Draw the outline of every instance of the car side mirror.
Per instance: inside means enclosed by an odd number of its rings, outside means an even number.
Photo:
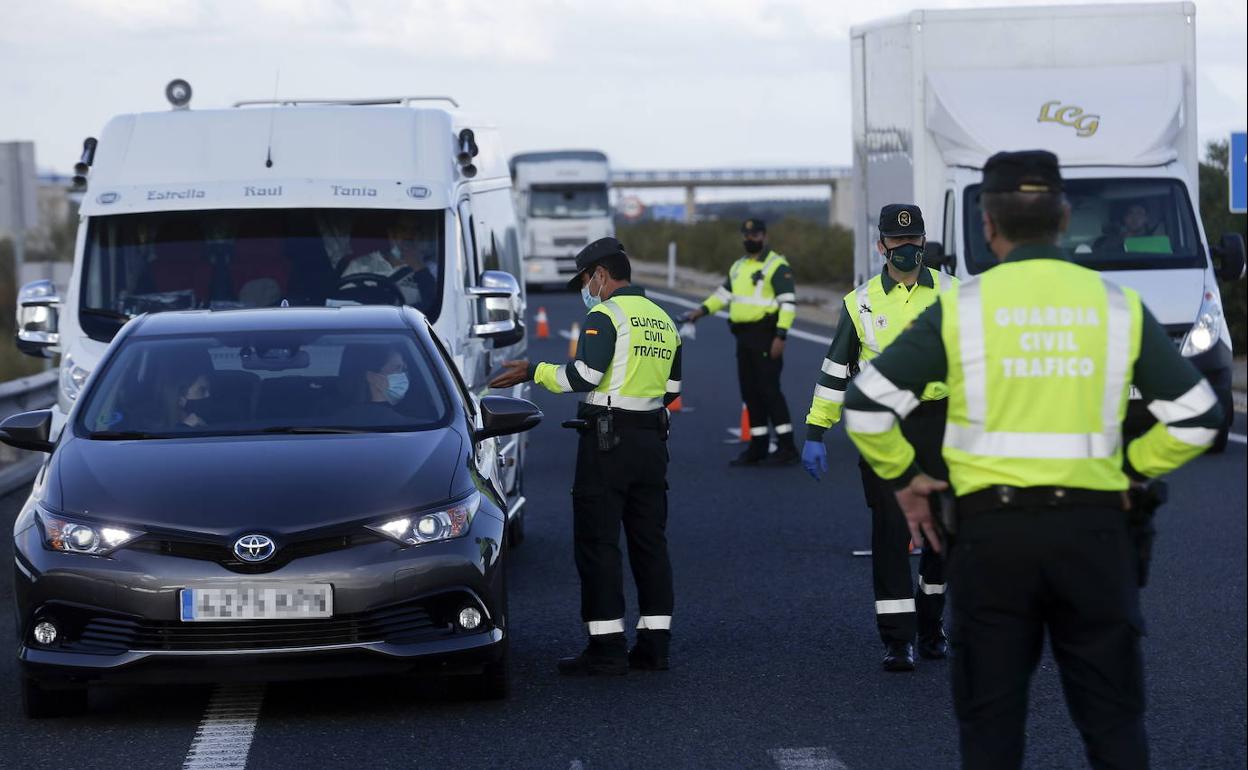
[[[944,270],[951,274],[956,270],[956,256],[945,252],[943,243],[939,241],[927,241],[924,246],[923,264],[927,266],[939,270]]]
[[[59,345],[58,316],[61,299],[55,286],[50,280],[36,280],[25,285],[18,291],[16,315],[16,343],[19,350],[28,355],[47,359],[50,349]]]
[[[484,396],[479,405],[482,417],[482,427],[474,432],[474,439],[478,440],[527,431],[540,423],[544,414],[534,403],[524,399],[500,396]]]
[[[1219,245],[1210,249],[1217,262],[1217,275],[1219,279],[1230,282],[1242,279],[1245,275],[1246,259],[1244,237],[1238,233],[1225,233],[1221,236]]]
[[[520,305],[521,289],[515,277],[503,271],[484,271],[481,276],[480,285],[466,290],[479,304],[480,311],[477,318],[482,322],[472,325],[470,332],[471,336],[492,340],[495,348],[504,347],[514,344],[524,337],[525,329],[520,317]]]
[[[51,452],[55,444],[50,439],[52,420],[52,412],[48,409],[13,414],[0,423],[0,441],[15,448],[43,452]]]

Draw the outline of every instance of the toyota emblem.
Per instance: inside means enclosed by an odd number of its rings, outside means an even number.
[[[271,557],[275,551],[275,545],[271,538],[258,534],[248,534],[238,539],[234,545],[233,550],[236,556],[243,561],[251,563],[263,562]]]

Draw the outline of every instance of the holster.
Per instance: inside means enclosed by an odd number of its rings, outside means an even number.
[[[1131,507],[1128,513],[1128,531],[1136,549],[1138,583],[1141,588],[1147,585],[1151,564],[1152,552],[1156,531],[1153,523],[1157,509],[1168,500],[1168,485],[1163,481],[1152,481],[1142,487],[1130,487],[1129,494]]]

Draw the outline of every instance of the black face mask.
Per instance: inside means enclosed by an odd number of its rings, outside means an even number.
[[[750,254],[758,254],[764,249],[764,242],[747,239],[743,241],[743,246],[745,251]]]
[[[895,269],[906,273],[916,270],[922,262],[923,253],[923,247],[913,244],[904,244],[886,252],[889,261]]]
[[[211,395],[193,399],[189,398],[185,399],[184,411],[188,416],[195,415],[206,422],[212,422],[217,419],[218,415],[217,405],[214,401]]]

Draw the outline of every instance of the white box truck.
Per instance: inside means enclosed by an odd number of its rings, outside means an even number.
[[[38,281],[21,288],[18,305],[18,347],[32,355],[60,354],[60,378],[53,428],[58,431],[111,340],[129,319],[145,313],[194,308],[221,310],[282,305],[405,304],[422,311],[474,397],[485,392],[489,372],[503,359],[523,357],[524,335],[520,245],[507,165],[498,130],[490,123],[464,115],[447,97],[405,97],[357,100],[312,99],[238,103],[231,109],[189,110],[190,85],[176,80],[167,88],[171,111],[120,115],[109,121],[98,141],[90,137],[75,171],[77,185],[85,187],[71,279],[63,297],[50,281]],[[485,447],[481,465],[508,497],[515,541],[521,539],[523,438],[510,437]],[[526,395],[528,385],[515,388],[509,395]]]
[[[916,203],[923,209],[929,243],[928,260],[965,279],[996,264],[982,236],[979,191],[983,163],[1001,150],[1047,149],[1059,157],[1073,217],[1061,244],[1072,261],[1102,271],[1114,281],[1136,290],[1182,351],[1210,380],[1231,417],[1231,345],[1216,278],[1242,278],[1245,262],[1243,237],[1229,233],[1213,244],[1207,239],[1197,210],[1199,151],[1196,127],[1195,4],[1179,3],[1030,7],[913,12],[851,29],[851,46],[855,220],[855,281],[861,283],[883,267],[875,248],[877,212],[886,203]]]
[[[585,245],[597,239],[614,235],[614,223],[608,195],[610,174],[607,156],[596,150],[561,150],[518,154],[511,159],[510,165],[525,251],[525,277],[528,285],[564,285],[575,273],[574,257]]]

